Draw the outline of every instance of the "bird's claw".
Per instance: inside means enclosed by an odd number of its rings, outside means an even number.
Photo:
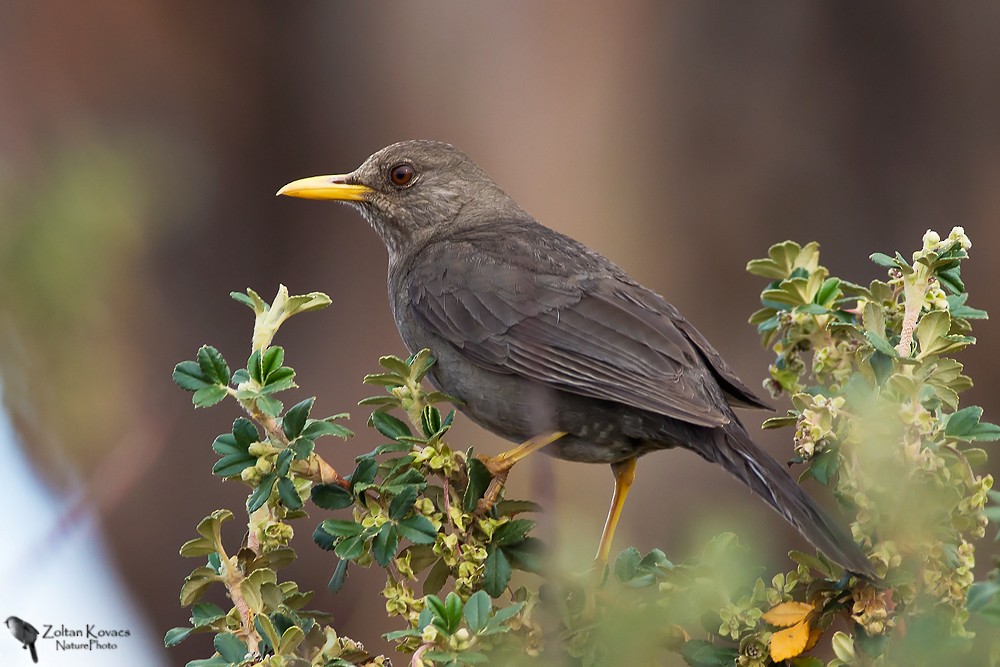
[[[477,502],[476,514],[481,516],[487,514],[497,502],[500,493],[506,481],[509,472],[510,466],[502,467],[495,469],[491,467],[489,461],[496,460],[492,458],[480,456],[480,459],[491,473],[492,478],[483,497]]]

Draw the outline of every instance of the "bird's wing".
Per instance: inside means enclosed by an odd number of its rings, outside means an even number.
[[[479,366],[495,372],[516,374],[571,393],[621,403],[704,426],[719,426],[729,422],[728,410],[714,375],[699,348],[671,315],[669,304],[641,286],[606,271],[575,275],[526,266],[517,256],[503,257],[456,250],[454,244],[450,252],[431,253],[410,270],[408,302],[419,322]],[[650,294],[666,306],[668,311],[649,307]]]

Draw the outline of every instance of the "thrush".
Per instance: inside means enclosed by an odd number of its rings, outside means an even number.
[[[401,337],[412,353],[428,347],[437,360],[428,377],[436,388],[461,400],[460,410],[480,426],[520,445],[489,461],[491,472],[503,474],[517,461],[537,449],[564,460],[610,464],[615,476],[615,490],[596,559],[606,562],[616,526],[635,473],[637,458],[651,452],[680,446],[725,469],[767,502],[818,549],[853,573],[872,576],[872,566],[850,536],[818,507],[779,463],[757,446],[734,412],[733,407],[763,408],[767,405],[746,386],[701,333],[661,296],[638,283],[609,259],[572,238],[539,224],[466,155],[447,143],[419,140],[396,143],[375,153],[352,173],[301,179],[283,186],[278,195],[345,202],[356,208],[380,236],[389,251],[388,288],[390,306]]]

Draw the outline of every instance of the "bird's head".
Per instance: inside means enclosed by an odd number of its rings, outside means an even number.
[[[340,201],[355,206],[382,237],[392,255],[398,255],[444,226],[483,224],[499,215],[516,215],[524,213],[470,158],[450,144],[425,140],[412,140],[393,144],[375,153],[352,173],[310,177],[294,181],[281,188],[276,194],[294,197]]]

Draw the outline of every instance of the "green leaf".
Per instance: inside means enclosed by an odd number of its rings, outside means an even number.
[[[839,458],[835,449],[826,449],[813,457],[810,464],[809,471],[812,477],[822,484],[828,486],[833,476],[839,468]]]
[[[199,603],[194,605],[193,604],[191,621],[193,626],[197,628],[206,626],[220,619],[225,617],[226,613],[222,608],[215,604],[211,603]]]
[[[513,544],[520,542],[525,539],[525,534],[535,526],[535,522],[528,519],[515,519],[496,528],[492,536],[492,542],[501,546]]]
[[[396,374],[403,378],[409,377],[410,371],[409,365],[402,359],[393,355],[387,355],[379,358],[378,364],[395,375]]]
[[[407,463],[400,463],[397,468],[404,471],[400,474],[395,473],[381,486],[381,491],[395,495],[401,493],[408,485],[416,485],[422,489],[426,486],[426,481],[420,471],[414,468],[407,467]],[[411,458],[404,456],[401,460]]]
[[[192,392],[213,384],[212,380],[204,375],[199,365],[196,361],[185,361],[177,364],[173,371],[172,377],[174,382],[182,389]]]
[[[295,371],[289,367],[281,367],[270,374],[266,383],[260,390],[261,394],[269,395],[298,386],[294,383]]]
[[[276,417],[281,413],[283,406],[281,402],[271,396],[261,395],[256,400],[257,407],[266,415],[272,417]]]
[[[791,559],[797,563],[820,573],[828,578],[833,578],[834,573],[826,561],[817,557],[818,556],[795,550],[791,550],[788,555]]]
[[[451,572],[449,567],[443,559],[438,559],[431,568],[424,581],[422,590],[425,595],[431,594],[435,594],[441,590],[450,576]]]
[[[287,508],[292,510],[296,510],[301,508],[303,504],[301,498],[298,493],[292,480],[287,477],[283,477],[277,482],[279,496],[282,504]]]
[[[436,360],[431,354],[429,349],[424,348],[409,358],[407,362],[410,367],[411,378],[416,382],[420,382],[433,365],[436,363]]]
[[[769,258],[751,260],[747,265],[746,270],[751,274],[775,280],[782,280],[788,277],[794,267],[803,247],[792,241],[787,241],[771,246],[768,251]]]
[[[395,373],[378,373],[365,375],[362,381],[367,384],[382,386],[392,388],[405,385],[405,378]],[[397,404],[400,400],[396,398]],[[370,399],[365,399],[363,403]]]
[[[236,443],[244,450],[251,444],[260,440],[259,433],[253,423],[244,417],[238,417],[233,424],[232,433]]]
[[[188,662],[184,667],[232,667],[233,663],[230,662],[219,656],[213,656],[212,658],[206,659],[193,660]]]
[[[224,660],[237,664],[243,662],[247,655],[247,644],[231,633],[219,633],[214,640],[214,646]]]
[[[636,576],[641,559],[641,555],[637,548],[633,547],[629,547],[620,553],[616,559],[614,565],[614,573],[617,579],[623,583],[630,581]]]
[[[358,402],[358,406],[382,406],[401,407],[401,401],[398,397],[390,395],[378,396],[368,397]]]
[[[258,509],[266,503],[277,480],[278,476],[272,472],[261,479],[257,487],[248,498],[247,503],[247,509],[250,514]]]
[[[970,406],[949,415],[945,424],[945,435],[952,438],[963,439],[972,432],[979,423],[983,412],[983,408],[976,406]]]
[[[321,292],[311,292],[305,295],[293,295],[288,298],[285,305],[286,318],[299,313],[315,311],[325,308],[331,304],[332,302],[329,296]]]
[[[418,494],[418,486],[413,484],[405,486],[392,500],[389,507],[389,515],[390,519],[397,521],[406,516],[411,510]]]
[[[446,630],[447,626],[447,613],[445,607],[444,602],[434,594],[430,594],[425,597],[425,602],[427,607],[433,615],[432,622],[442,630]]]
[[[339,558],[346,560],[355,560],[361,556],[364,552],[367,539],[366,535],[363,534],[352,537],[347,537],[340,541],[336,546],[334,551]]]
[[[349,561],[345,560],[340,560],[337,565],[331,578],[328,584],[328,589],[332,592],[336,593],[340,591],[346,579]]]
[[[218,578],[217,574],[211,567],[199,567],[190,573],[184,580],[179,596],[181,606],[188,606],[198,601],[204,593],[208,586],[215,582]]]
[[[366,530],[363,526],[351,520],[345,520],[327,519],[322,522],[318,528],[330,535],[338,537],[351,537],[360,535]]]
[[[205,345],[198,350],[197,359],[201,371],[211,382],[223,385],[228,385],[230,378],[230,370],[228,365],[217,349],[211,346]]]
[[[337,415],[321,420],[307,420],[304,428],[301,433],[302,436],[314,440],[320,437],[328,435],[339,437],[346,440],[354,435],[352,431],[344,426],[333,422],[332,420],[348,416],[345,414],[341,415]]]
[[[296,404],[287,411],[282,420],[282,429],[288,439],[293,440],[301,434],[304,428],[310,412],[315,401],[315,396],[306,399]]]
[[[738,655],[738,650],[734,648],[716,645],[704,640],[693,639],[684,643],[680,652],[686,663],[692,667],[730,667],[735,664]]]
[[[304,639],[305,635],[302,629],[294,625],[287,628],[282,634],[276,652],[277,655],[292,655],[295,650],[301,643]]]
[[[358,460],[357,468],[348,478],[351,484],[352,489],[359,484],[370,484],[374,481],[378,467],[378,463],[373,457],[363,457]]]
[[[398,548],[399,535],[396,528],[390,521],[383,524],[373,540],[372,549],[372,554],[377,562],[382,566],[386,568],[395,556]]]
[[[492,477],[485,465],[477,458],[471,456],[467,459],[468,481],[468,485],[463,496],[463,510],[468,513],[474,511],[479,500],[483,497]]]
[[[943,345],[941,340],[947,336],[951,327],[951,318],[947,311],[934,310],[924,315],[917,324],[914,334],[918,342],[920,351],[918,358],[943,350],[947,345],[946,340]]]
[[[877,252],[870,255],[869,257],[872,262],[880,266],[888,268],[898,268],[898,263],[896,259],[883,253]]]
[[[501,624],[514,616],[521,611],[524,606],[524,602],[520,602],[498,609],[490,620],[488,625],[493,626]]]
[[[261,358],[262,354],[261,350],[258,349],[253,351],[248,359],[247,366],[246,366],[251,378],[259,384],[263,385],[264,378],[262,368]]]
[[[979,422],[984,410],[978,406],[971,406],[948,415],[945,425],[945,436],[959,440],[968,441],[993,441],[1000,440],[1000,426],[991,423]]]
[[[876,349],[869,358],[869,362],[878,385],[882,387],[892,374],[894,367],[893,358]]]
[[[336,484],[317,484],[312,487],[311,492],[311,496],[312,502],[322,509],[333,510],[342,509],[351,506],[354,502],[354,495],[348,490]]]
[[[272,374],[283,366],[284,358],[284,351],[282,347],[278,346],[272,346],[263,351],[260,356],[260,372],[258,381],[261,385],[266,384],[270,381]]]
[[[786,416],[769,418],[762,423],[761,428],[764,429],[772,429],[793,426],[797,425],[798,415],[788,415]]]
[[[539,512],[543,511],[542,506],[532,501],[524,500],[502,500],[495,505],[497,512],[501,516],[513,516],[520,513],[529,512]]]
[[[254,625],[258,633],[261,637],[266,650],[273,651],[274,647],[279,641],[278,631],[268,615],[263,613],[255,615],[254,621]]]
[[[265,312],[268,308],[267,304],[253,290],[248,288],[246,294],[234,291],[230,293],[230,297],[236,301],[245,305],[255,312],[255,314]]]
[[[288,473],[291,462],[294,457],[294,453],[291,449],[287,448],[278,453],[276,458],[274,471],[277,476],[281,477],[285,477]]]
[[[1000,440],[1000,426],[991,423],[981,422],[976,427],[970,435],[970,440],[983,442],[988,441],[995,441]]]
[[[953,268],[937,272],[936,276],[940,284],[947,290],[954,294],[960,294],[966,291],[965,285],[960,275],[960,265],[957,265]]]
[[[397,440],[401,437],[412,437],[411,431],[407,425],[397,418],[385,412],[374,412],[371,417],[371,423],[379,432],[393,440]]]
[[[210,538],[200,537],[189,540],[182,545],[179,550],[179,554],[183,557],[197,557],[211,554],[216,551],[216,547],[214,543]]]
[[[483,580],[483,588],[491,597],[496,598],[502,595],[511,578],[512,571],[509,561],[501,549],[491,545],[484,565]]]
[[[527,537],[518,543],[503,547],[504,554],[508,557],[509,561],[514,568],[530,572],[539,573],[543,570],[545,550],[544,545],[541,540],[531,537]]]
[[[997,598],[997,595],[1000,590],[1000,582],[994,581],[980,581],[973,584],[969,589],[967,597],[967,606],[969,611],[976,612],[984,608]]]
[[[235,434],[237,427],[234,423],[234,434],[220,434],[212,444],[212,449],[222,457],[213,467],[213,473],[221,477],[225,478],[238,476],[245,468],[256,464],[257,458],[247,452],[250,443],[245,443],[245,437],[240,426],[240,437]]]
[[[814,298],[814,303],[828,308],[832,306],[840,294],[840,279],[832,277],[825,280],[817,292]]]
[[[954,295],[949,295],[946,297],[949,305],[948,309],[954,319],[988,319],[988,313],[984,310],[977,309],[964,305],[969,295],[966,293]]]
[[[197,408],[210,407],[222,401],[228,394],[227,387],[220,385],[210,385],[197,390],[192,397],[192,402]]]
[[[421,515],[414,515],[398,522],[397,527],[400,534],[414,544],[431,544],[435,542],[437,531],[429,519]]]
[[[459,628],[461,624],[463,612],[463,603],[461,598],[454,592],[450,592],[446,598],[444,606],[445,608],[445,616],[446,626],[449,634],[455,633]]]
[[[430,405],[426,405],[421,412],[421,426],[425,436],[431,438],[441,429],[442,421],[440,411]]]
[[[289,450],[292,451],[296,460],[304,460],[314,453],[315,447],[314,441],[306,437],[300,436],[289,446]]]
[[[176,627],[167,631],[164,637],[164,646],[168,648],[178,645],[193,632],[193,628],[187,627]]]
[[[469,630],[474,634],[478,633],[486,627],[492,607],[492,603],[488,594],[484,590],[479,590],[470,597],[465,604],[464,611],[464,617]]]

